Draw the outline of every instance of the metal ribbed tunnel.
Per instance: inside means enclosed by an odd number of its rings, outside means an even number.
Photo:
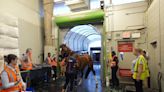
[[[96,28],[91,25],[81,25],[79,26],[73,27],[66,35],[64,39],[64,43],[68,46],[74,51],[87,51],[89,47],[89,43],[90,44],[94,42],[99,41],[101,42],[101,36],[99,32],[98,32]]]

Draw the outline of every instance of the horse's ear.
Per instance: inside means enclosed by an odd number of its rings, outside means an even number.
[[[64,45],[65,47],[65,44],[61,44],[60,47],[61,49]]]

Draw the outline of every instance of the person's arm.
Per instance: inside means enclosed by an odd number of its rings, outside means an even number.
[[[1,75],[2,86],[4,90],[5,89],[15,86],[17,84],[14,82],[9,82],[9,78],[8,77],[7,72],[3,71]]]
[[[22,81],[23,90],[26,90],[26,84],[23,80],[20,72],[21,83]]]
[[[51,65],[51,59],[50,58],[46,58],[48,59],[48,64]]]
[[[32,56],[31,55],[27,56],[28,58],[28,62],[32,64],[32,67],[37,67],[37,65],[33,64],[32,60]]]

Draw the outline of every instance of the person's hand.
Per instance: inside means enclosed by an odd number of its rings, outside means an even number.
[[[140,81],[140,77],[138,77],[137,76],[136,81]]]
[[[22,85],[23,92],[24,91],[26,91],[26,85]]]
[[[15,82],[15,86],[16,86],[22,81],[20,80],[19,80]]]
[[[35,65],[35,64],[32,64],[33,68],[37,67]]]

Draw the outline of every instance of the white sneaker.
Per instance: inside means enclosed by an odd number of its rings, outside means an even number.
[[[81,85],[82,81],[82,80],[81,78],[78,84],[79,85]]]
[[[96,85],[98,85],[98,81],[96,81]]]

